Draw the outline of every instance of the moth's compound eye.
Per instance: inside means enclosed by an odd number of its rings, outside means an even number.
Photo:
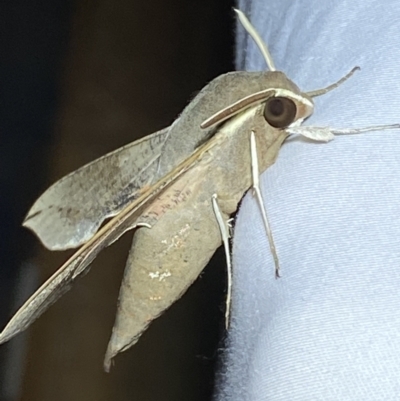
[[[274,97],[269,99],[266,103],[264,110],[264,117],[267,122],[273,127],[278,128],[284,128],[290,125],[294,121],[296,114],[296,105],[291,99],[283,97]]]

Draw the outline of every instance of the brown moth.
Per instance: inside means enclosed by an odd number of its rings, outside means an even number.
[[[300,127],[301,122],[313,113],[313,97],[323,94],[339,85],[353,73],[354,69],[345,77],[325,89],[304,93],[281,72],[276,71],[267,48],[244,15],[236,10],[242,24],[257,43],[271,71],[266,72],[232,72],[216,78],[198,94],[171,126],[108,154],[71,173],[51,186],[33,205],[23,224],[34,232],[49,250],[59,250],[80,247],[78,251],[35,292],[17,312],[0,335],[0,343],[4,343],[25,329],[65,292],[69,289],[78,277],[88,272],[91,263],[101,250],[110,245],[128,231],[135,229],[133,243],[128,258],[120,291],[116,320],[103,364],[108,372],[113,356],[135,344],[149,324],[183,294],[197,277],[221,244],[225,246],[229,272],[230,262],[228,221],[246,191],[252,187],[259,203],[275,262],[276,276],[279,272],[279,264],[261,197],[258,181],[259,170],[264,171],[273,164],[285,139],[292,134],[299,134],[320,141],[329,141],[338,133],[354,133],[383,128],[396,128],[400,126],[373,127],[357,130],[332,130],[328,128]],[[229,312],[230,288],[228,284],[227,317]],[[100,228],[106,219],[110,220]]]

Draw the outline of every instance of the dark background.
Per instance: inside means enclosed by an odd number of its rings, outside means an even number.
[[[192,96],[214,77],[233,68],[233,1],[217,0],[188,1],[108,0],[87,1],[43,0],[2,0],[0,4],[0,327],[4,326],[17,306],[66,259],[67,253],[54,253],[44,250],[32,234],[20,226],[25,214],[35,199],[52,182],[96,157],[170,124]],[[32,329],[0,348],[0,401],[50,401],[153,400],[208,400],[211,396],[215,367],[223,341],[224,286],[225,262],[221,253],[180,301],[154,323],[136,346],[118,358],[110,374],[102,372],[103,358],[113,323],[119,286],[132,234],[127,234],[116,244],[102,253],[95,262],[90,273],[33,325]]]

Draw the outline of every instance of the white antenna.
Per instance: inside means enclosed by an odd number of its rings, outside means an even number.
[[[234,8],[234,10],[238,15],[239,20],[244,28],[253,39],[262,53],[270,71],[276,71],[276,69],[272,58],[266,45],[258,33],[243,12],[239,10]]]

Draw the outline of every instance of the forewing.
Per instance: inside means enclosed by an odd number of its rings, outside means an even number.
[[[189,171],[162,193],[150,207],[145,211],[144,215],[156,216],[157,220],[151,229],[141,228],[136,231],[126,266],[120,292],[116,319],[104,361],[105,371],[109,370],[112,358],[118,353],[127,349],[137,342],[139,338],[148,325],[183,294],[198,276],[221,243],[221,237],[211,204],[211,194],[205,178],[210,172],[207,165],[198,166]]]
[[[9,322],[0,335],[0,344],[6,342],[20,332],[24,330],[63,294],[70,288],[76,278],[88,272],[91,263],[102,249],[110,245],[121,237],[127,231],[139,226],[146,226],[146,220],[140,219],[144,209],[163,191],[197,163],[204,153],[216,146],[218,141],[212,138],[172,171],[160,180],[142,195],[123,209],[118,215],[113,218],[106,224],[86,243],[53,275],[26,301]]]
[[[31,229],[49,250],[61,250],[78,247],[89,240],[96,232],[106,218],[114,216],[130,202],[138,197],[155,179],[158,160],[169,129],[166,128],[114,151],[84,166],[61,179],[51,186],[33,205],[24,221],[23,225]]]

